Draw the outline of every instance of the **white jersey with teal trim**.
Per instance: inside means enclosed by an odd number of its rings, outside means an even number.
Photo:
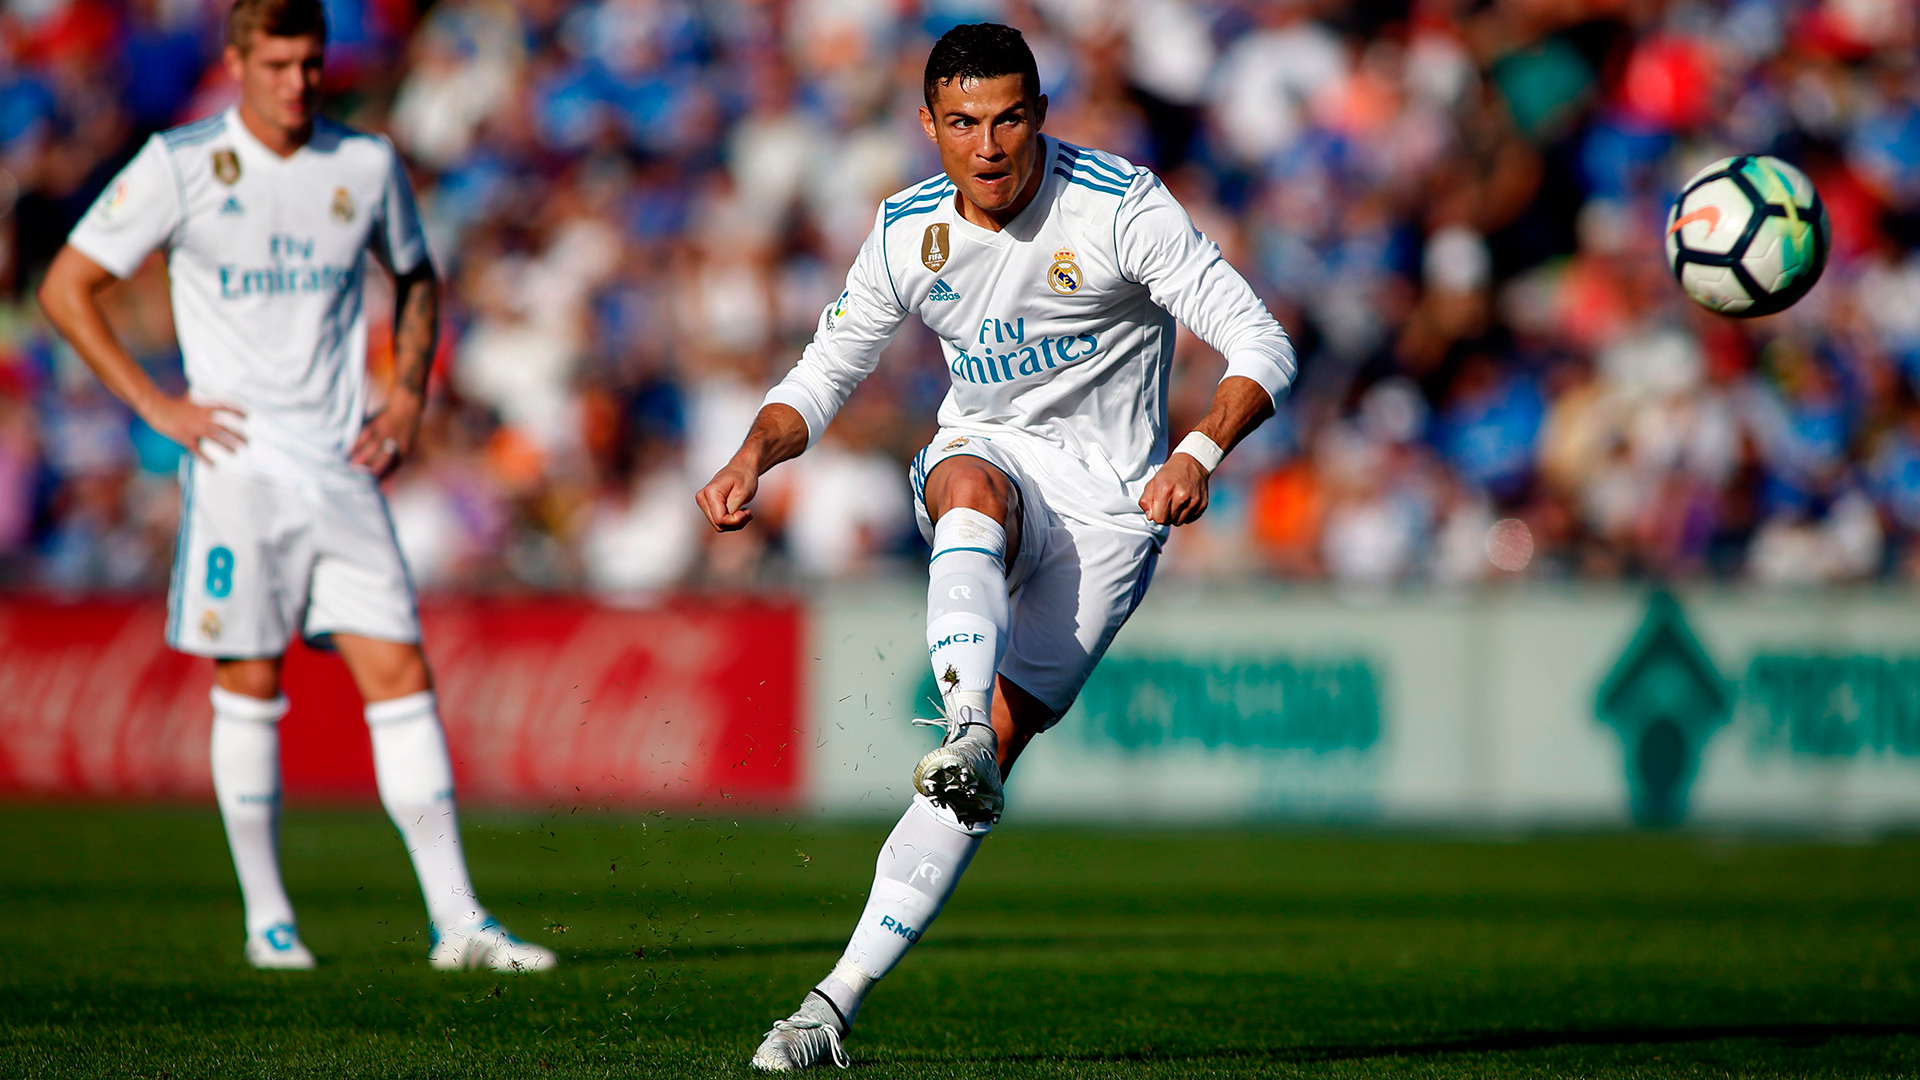
[[[1136,505],[1149,478],[1168,455],[1166,400],[1177,318],[1225,356],[1229,374],[1252,378],[1277,399],[1293,379],[1295,358],[1291,343],[1256,295],[1153,174],[1113,155],[1046,139],[1041,151],[1044,180],[1032,202],[999,233],[970,224],[959,212],[953,182],[939,175],[886,200],[848,275],[844,292],[822,315],[814,337],[797,364],[765,400],[796,408],[816,441],[908,314],[917,314],[939,336],[952,383],[938,416],[942,431],[1017,442],[1042,463],[1050,506],[1067,517],[1160,535]]]
[[[255,140],[232,108],[218,115],[155,135],[115,179],[70,235],[72,247],[123,279],[154,249],[166,249],[174,316],[190,392],[196,400],[229,403],[247,412],[236,425],[248,441],[238,454],[209,443],[203,448],[219,467],[284,481],[365,483],[365,475],[347,462],[366,410],[367,323],[361,299],[368,251],[398,274],[416,270],[428,256],[402,163],[387,140],[319,119],[307,144],[285,159]]]

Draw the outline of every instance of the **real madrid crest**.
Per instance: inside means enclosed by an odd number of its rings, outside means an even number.
[[[236,152],[231,149],[220,149],[213,152],[211,159],[212,170],[215,176],[222,184],[230,186],[237,182],[241,174],[241,167]]]
[[[922,252],[922,262],[931,272],[938,273],[948,260],[950,250],[949,225],[943,221],[928,225],[923,235]]]
[[[1075,253],[1070,249],[1063,248],[1054,252],[1054,260],[1048,272],[1048,285],[1058,294],[1069,295],[1077,291],[1081,282],[1081,270],[1077,263]]]
[[[349,223],[353,220],[355,213],[355,207],[346,188],[342,187],[336,187],[330,209],[333,217],[338,221],[344,224]]]
[[[217,613],[211,610],[205,610],[199,623],[202,634],[210,641],[218,640],[223,630],[222,622]]]

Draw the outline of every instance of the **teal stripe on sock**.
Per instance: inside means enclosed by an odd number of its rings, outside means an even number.
[[[953,547],[936,552],[930,557],[930,561],[943,555],[955,552],[969,551],[984,554],[996,559],[1004,559],[1004,553],[976,547]]]

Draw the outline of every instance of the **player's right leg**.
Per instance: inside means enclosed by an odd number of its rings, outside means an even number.
[[[987,441],[961,437],[944,442],[945,457],[924,472],[921,506],[931,541],[927,635],[930,659],[944,701],[946,737],[914,770],[917,795],[882,847],[870,896],[842,958],[792,1015],[769,1030],[749,1063],[767,1071],[795,1071],[829,1061],[847,1064],[841,1044],[871,987],[900,961],[940,911],[1003,807],[1004,769],[1027,740],[1009,714],[1033,702],[1021,692],[994,693],[1009,622],[1009,567],[1018,563],[1025,511],[1017,485]],[[1053,719],[1050,712],[1027,719],[1036,732]],[[1008,738],[1002,741],[994,723],[1003,719]]]
[[[1019,587],[1018,609],[1000,661],[992,708],[1002,778],[1028,742],[1062,716],[1122,625],[1131,617],[1151,582],[1159,545],[1154,537],[1028,513],[1021,518],[1028,551],[1016,560],[1013,579]],[[798,1011],[767,1034],[752,1063],[763,1069],[787,1071],[846,1058],[840,1046],[872,985],[896,965],[944,905],[989,826],[969,826],[923,796],[917,798],[883,847],[868,903],[840,962],[808,995]]]
[[[275,969],[312,969],[316,961],[299,937],[292,907],[284,887],[277,855],[277,830],[281,796],[277,724],[288,710],[287,699],[278,692],[278,659],[217,660],[215,686],[211,693],[214,716],[210,746],[212,779],[242,894],[246,930],[245,957],[253,967]]]
[[[169,596],[168,644],[181,651],[213,658],[216,666],[210,756],[212,780],[242,892],[246,933],[245,956],[255,967],[305,969],[315,960],[300,940],[278,864],[277,833],[281,794],[277,724],[288,708],[279,686],[279,665],[301,597],[281,583],[304,578],[306,552],[297,529],[289,530],[284,492],[263,481],[189,460],[183,464],[181,523]]]
[[[1008,569],[1017,557],[1022,536],[1022,502],[1018,485],[998,464],[980,456],[955,455],[938,462],[927,474],[921,501],[932,525],[927,624],[929,657],[943,701],[947,737],[917,765],[912,779],[918,792],[968,825],[992,824],[1003,810],[1004,798],[997,737],[991,723],[994,681],[1006,643],[1010,618]]]

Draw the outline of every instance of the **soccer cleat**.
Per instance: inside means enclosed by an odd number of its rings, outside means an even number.
[[[764,1071],[800,1071],[829,1060],[842,1069],[850,1067],[850,1059],[842,1047],[840,1032],[833,1025],[797,1012],[787,1019],[776,1021],[750,1060],[751,1067]]]
[[[916,790],[969,826],[997,824],[1004,807],[1003,781],[997,758],[995,736],[983,713],[969,706],[961,706],[954,715],[942,720],[914,720],[921,726],[945,725],[948,733],[941,746],[923,756],[912,777]]]
[[[489,916],[482,921],[446,931],[430,926],[429,965],[440,970],[490,970],[502,972],[529,972],[546,970],[558,965],[557,955],[550,950],[518,939],[506,931],[496,920]]]
[[[315,957],[300,940],[296,929],[291,923],[276,923],[257,934],[249,934],[245,946],[245,957],[253,968],[265,970],[310,970],[316,967]]]

